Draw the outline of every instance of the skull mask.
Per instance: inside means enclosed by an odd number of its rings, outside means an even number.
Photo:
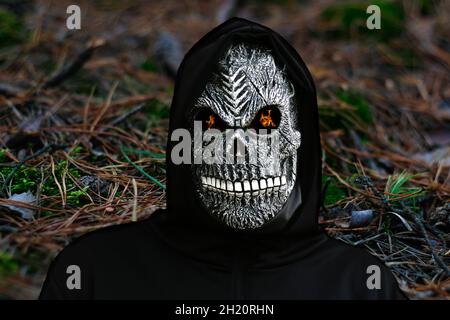
[[[287,78],[283,69],[277,66],[269,50],[246,44],[238,44],[230,47],[223,59],[219,61],[218,70],[207,84],[193,107],[191,116],[193,120],[202,121],[202,129],[218,129],[223,137],[223,157],[235,153],[236,142],[245,146],[243,158],[247,159],[251,153],[256,161],[252,163],[228,163],[224,161],[217,163],[205,163],[192,165],[193,178],[197,194],[201,202],[208,212],[230,227],[237,229],[254,229],[260,227],[275,217],[286,202],[296,182],[297,152],[301,142],[301,136],[298,130],[297,113],[294,97],[294,87]],[[227,128],[234,128],[233,133],[229,137]],[[200,147],[207,147],[211,142],[202,143]],[[199,146],[194,145],[194,153],[198,150]],[[253,132],[253,136],[244,132]]]

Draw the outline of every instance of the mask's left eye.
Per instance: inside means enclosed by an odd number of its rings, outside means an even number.
[[[196,113],[195,118],[194,116],[195,121],[201,121],[202,123],[202,129],[204,130],[213,129],[217,129],[222,131],[226,129],[227,127],[226,123],[217,115],[210,109],[204,108],[203,108]]]
[[[280,111],[277,106],[269,105],[263,108],[258,112],[249,127],[257,130],[260,129],[266,129],[270,130],[273,129],[277,129],[280,124],[281,119],[281,115]]]

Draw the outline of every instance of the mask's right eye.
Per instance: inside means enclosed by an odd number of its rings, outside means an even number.
[[[264,129],[270,130],[268,132],[273,129],[277,129],[279,127],[281,119],[281,115],[280,111],[278,107],[273,105],[268,105],[263,108],[258,112],[249,127],[257,130]]]
[[[225,122],[209,108],[203,108],[196,113],[195,117],[195,121],[201,121],[202,123],[202,128],[204,131],[210,129],[217,129],[223,131],[227,128],[227,126]]]

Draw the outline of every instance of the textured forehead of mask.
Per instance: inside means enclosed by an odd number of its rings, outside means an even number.
[[[241,121],[240,126],[248,125],[261,107],[268,105],[278,105],[282,107],[288,107],[291,101],[294,91],[291,84],[287,79],[283,70],[277,66],[269,50],[245,44],[238,44],[233,46],[228,50],[223,59],[218,62],[218,71],[207,85],[197,102],[196,106],[206,106],[211,108],[227,123],[232,126],[236,125],[236,117]]]
[[[231,142],[227,140],[226,133],[222,131],[224,156],[233,154],[235,141],[245,145],[245,158],[256,155],[256,163],[226,163],[225,159],[216,163],[205,163],[192,165],[193,179],[196,186],[196,192],[206,210],[227,225],[236,229],[252,229],[260,227],[272,219],[279,213],[289,197],[296,180],[297,150],[301,141],[297,125],[297,110],[294,99],[294,88],[286,76],[284,70],[277,65],[269,50],[243,44],[239,44],[231,47],[226,53],[223,59],[219,61],[217,71],[208,82],[193,108],[193,115],[200,114],[200,110],[214,113],[229,126],[241,129],[233,133]],[[272,112],[280,115],[278,125],[267,135],[257,132],[258,139],[247,139],[243,132],[249,125],[261,120],[268,107]],[[209,147],[208,142],[193,148],[196,154],[202,153],[201,147]]]

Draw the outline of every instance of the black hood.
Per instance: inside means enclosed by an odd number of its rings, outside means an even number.
[[[262,25],[240,18],[232,18],[212,30],[196,43],[184,57],[177,74],[170,116],[169,136],[166,153],[167,173],[167,210],[161,216],[165,228],[160,227],[162,234],[170,229],[177,234],[181,241],[190,243],[191,248],[195,248],[193,237],[201,242],[204,237],[213,238],[210,242],[210,246],[226,244],[245,237],[247,243],[253,241],[267,241],[288,242],[295,238],[295,243],[304,238],[303,244],[310,243],[305,239],[317,241],[323,237],[318,225],[318,214],[320,205],[321,185],[321,152],[317,104],[315,87],[310,72],[296,50],[276,32]],[[277,64],[285,67],[289,80],[294,84],[298,109],[298,120],[302,141],[298,154],[296,183],[287,201],[279,214],[267,224],[256,230],[237,231],[225,226],[206,212],[196,195],[191,173],[191,166],[187,164],[175,165],[171,160],[171,150],[178,141],[172,142],[169,138],[175,129],[183,128],[189,130],[190,126],[189,111],[216,69],[218,61],[223,57],[229,47],[237,43],[250,43],[269,49]]]

